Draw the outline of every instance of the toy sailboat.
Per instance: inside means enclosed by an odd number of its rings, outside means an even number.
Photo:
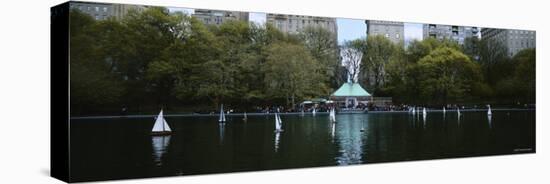
[[[278,113],[275,113],[275,131],[273,131],[277,133],[279,132],[283,132],[284,130],[282,128],[282,122]]]
[[[225,123],[226,120],[224,111],[223,106],[223,104],[222,104],[220,109],[219,122],[221,123]]]
[[[172,132],[169,126],[163,116],[163,110],[161,110],[157,117],[151,133],[151,135],[170,135]]]
[[[336,122],[335,114],[335,110],[333,109],[331,109],[329,115],[330,121],[332,122]]]

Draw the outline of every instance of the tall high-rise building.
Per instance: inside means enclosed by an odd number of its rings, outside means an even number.
[[[534,31],[522,30],[504,29],[486,28],[482,28],[481,31],[481,39],[486,40],[497,41],[501,43],[505,46],[507,50],[508,56],[512,57],[518,52],[524,49],[529,48],[536,48],[536,32]]]
[[[335,18],[320,17],[310,16],[294,15],[278,14],[273,14],[269,13],[271,14],[267,14],[266,21],[267,23],[272,25],[277,28],[283,32],[294,34],[298,33],[304,29],[308,27],[318,27],[323,28],[334,34],[335,40],[337,36],[337,24]]]
[[[366,20],[365,22],[367,27],[367,36],[374,35],[383,35],[394,43],[400,43],[404,41],[404,23],[402,22],[384,21],[370,20]]]
[[[211,25],[220,25],[227,21],[231,20],[244,21],[248,22],[249,18],[249,13],[247,12],[229,11],[213,10],[199,9],[195,9],[193,15],[191,15],[204,23],[204,24]]]
[[[446,39],[451,39],[456,41],[460,44],[464,44],[465,37],[466,38],[471,37],[478,36],[480,30],[476,27],[460,26],[449,25],[431,24],[424,24],[423,27],[423,38],[427,38]]]
[[[104,20],[110,17],[114,17],[116,19],[120,20],[131,10],[141,11],[145,10],[148,6],[140,5],[116,4],[105,3],[83,2],[71,2],[69,6],[73,9],[78,9],[79,11],[89,15],[97,20]]]

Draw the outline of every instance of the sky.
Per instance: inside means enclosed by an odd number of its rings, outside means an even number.
[[[364,20],[354,19],[344,19],[338,18],[337,20],[338,32],[338,44],[342,44],[346,41],[362,38],[366,37],[366,25]]]
[[[414,39],[421,40],[423,39],[423,24],[413,23],[404,23],[404,38],[406,43],[409,41],[416,40]]]
[[[266,21],[266,13],[251,13],[253,12],[249,13],[249,21],[254,22],[258,24],[263,25]]]

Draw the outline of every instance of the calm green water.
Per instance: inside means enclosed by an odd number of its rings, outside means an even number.
[[[154,122],[152,118],[75,119],[71,121],[71,177],[77,181],[184,175],[293,168],[347,165],[384,162],[491,155],[535,152],[535,111],[494,111],[490,120],[484,112],[463,112],[460,118],[454,113],[430,112],[425,119],[421,116],[413,116],[406,113],[336,114],[337,123],[333,124],[329,121],[328,115],[304,115],[282,115],[284,133],[274,134],[274,116],[250,116],[245,123],[241,117],[228,117],[228,122],[224,125],[219,124],[216,117],[170,117],[166,118],[175,133],[171,136],[153,137],[149,134]]]

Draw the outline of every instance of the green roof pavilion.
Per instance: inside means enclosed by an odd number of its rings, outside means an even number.
[[[363,88],[358,83],[354,83],[348,82],[349,83],[345,83],[337,90],[331,95],[331,99],[338,100],[337,103],[338,106],[343,107],[348,110],[354,110],[358,107],[360,103],[364,104],[369,102],[362,101],[364,102],[360,102],[359,99],[370,101],[372,96],[371,94],[370,94]]]
[[[371,95],[363,88],[357,83],[351,83],[347,82],[349,83],[344,83],[340,88],[333,93],[332,92],[331,97],[370,97]]]

